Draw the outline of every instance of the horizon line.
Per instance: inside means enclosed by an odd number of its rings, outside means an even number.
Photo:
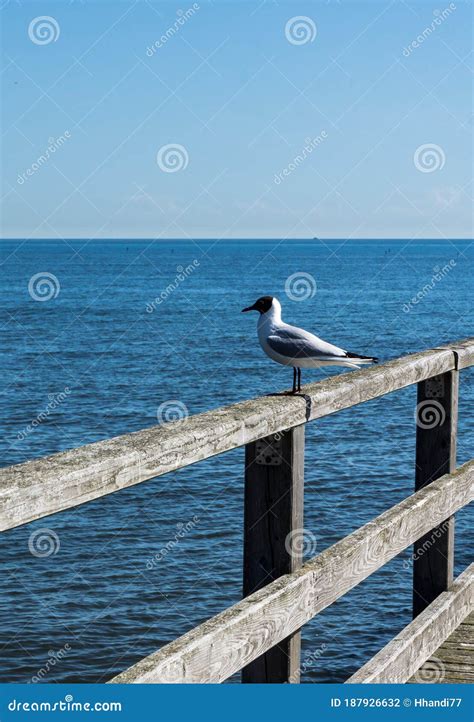
[[[432,236],[420,237],[402,236],[338,237],[303,237],[283,238],[276,236],[254,236],[230,238],[223,238],[208,236],[201,236],[185,238],[181,237],[166,237],[160,238],[143,236],[143,237],[136,236],[130,237],[125,236],[114,237],[65,236],[61,238],[46,237],[26,238],[23,236],[12,236],[6,237],[0,236],[0,242],[5,241],[23,241],[27,242],[34,241],[55,241],[59,242],[70,241],[147,241],[151,242],[172,241],[190,242],[199,241],[220,241],[225,242],[246,241],[278,241],[282,242],[303,241],[320,241],[325,242],[340,241],[441,241],[474,240],[474,236],[438,237]]]

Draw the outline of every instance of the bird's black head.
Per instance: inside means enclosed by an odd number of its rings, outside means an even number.
[[[254,310],[258,311],[261,314],[265,313],[271,308],[273,301],[273,296],[262,296],[251,306],[242,309],[242,312],[246,312]]]

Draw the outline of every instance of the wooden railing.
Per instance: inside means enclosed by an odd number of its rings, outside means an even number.
[[[0,470],[0,532],[10,529],[244,445],[246,449],[244,528],[244,600],[142,660],[111,681],[116,682],[221,682],[241,668],[243,682],[294,682],[299,680],[300,629],[306,622],[414,542],[425,551],[414,558],[414,616],[418,615],[453,583],[454,513],[473,500],[474,460],[455,470],[459,370],[474,364],[474,338],[411,355],[368,369],[344,374],[303,387],[301,395],[275,395],[259,398],[50,456]],[[302,566],[298,544],[288,543],[303,527],[304,424],[413,384],[418,384],[415,493]]]
[[[422,612],[393,639],[358,671],[348,679],[346,683],[405,683],[416,673],[422,663],[432,655],[472,612],[474,601],[474,564],[471,564],[453,583],[447,591],[443,592]],[[455,650],[454,655],[456,662],[459,658]],[[466,682],[470,680],[466,674]]]

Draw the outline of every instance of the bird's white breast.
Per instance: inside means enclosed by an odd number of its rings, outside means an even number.
[[[275,352],[269,345],[267,341],[267,337],[277,332],[282,323],[271,310],[269,312],[260,315],[257,325],[257,330],[259,342],[264,352],[273,360],[283,365],[290,366],[298,365],[291,360]]]

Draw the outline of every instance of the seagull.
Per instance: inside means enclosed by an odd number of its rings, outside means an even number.
[[[259,311],[259,316],[257,326],[258,338],[261,346],[265,353],[273,360],[283,365],[293,367],[293,395],[301,390],[301,368],[313,368],[336,365],[354,368],[364,365],[379,362],[376,357],[364,356],[360,354],[348,352],[321,339],[306,330],[285,323],[281,317],[281,305],[277,298],[270,296],[262,296],[253,305],[242,309],[242,312]]]

